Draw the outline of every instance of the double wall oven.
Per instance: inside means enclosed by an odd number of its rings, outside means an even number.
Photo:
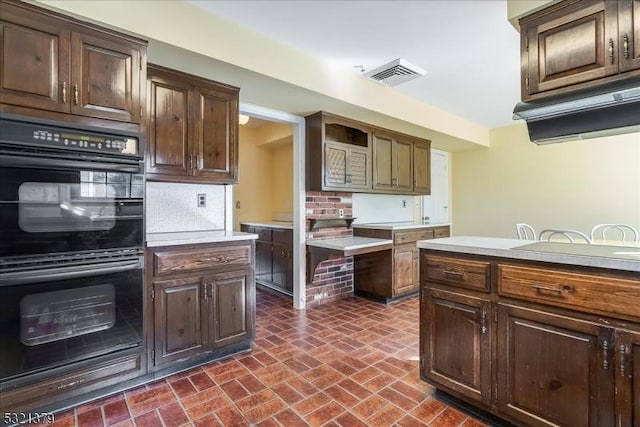
[[[143,147],[139,135],[108,131],[103,128],[82,127],[5,115],[0,120],[0,384],[17,384],[75,363],[140,347],[142,340],[143,250],[143,218],[144,204]]]

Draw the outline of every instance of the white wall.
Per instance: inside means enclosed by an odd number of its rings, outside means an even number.
[[[353,193],[352,197],[353,207],[353,216],[357,218],[354,222],[359,223],[386,222],[414,221],[414,196],[369,194]]]
[[[225,186],[217,185],[147,182],[146,189],[146,233],[167,232],[225,230]],[[197,194],[206,194],[206,207],[197,207]]]
[[[588,233],[596,223],[626,223],[640,229],[640,133],[540,146],[529,142],[525,124],[493,129],[491,135],[491,148],[452,153],[453,195],[453,214],[454,234],[503,237],[515,237],[515,224],[521,222],[532,224],[538,232],[544,228],[572,228]]]

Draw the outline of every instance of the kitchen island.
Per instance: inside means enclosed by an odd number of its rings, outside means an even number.
[[[541,242],[473,237],[452,238],[419,241],[421,274],[420,345],[421,378],[466,403],[520,425],[602,425],[629,426],[640,425],[640,248]]]

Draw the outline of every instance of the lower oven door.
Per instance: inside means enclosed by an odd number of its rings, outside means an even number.
[[[0,300],[3,304],[0,317],[0,382],[125,349],[140,346],[142,341],[142,308],[143,262],[142,255],[125,260],[36,269],[0,273]]]

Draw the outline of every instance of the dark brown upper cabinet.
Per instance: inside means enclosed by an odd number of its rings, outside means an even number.
[[[430,194],[430,141],[393,132],[370,125],[323,112],[319,112],[306,117],[306,182],[307,190],[316,191],[336,191],[399,194]]]
[[[177,71],[150,64],[148,68],[148,104],[149,118],[147,126],[147,179],[159,181],[190,182],[229,184],[237,183],[238,159],[238,105],[239,89]]]
[[[141,123],[146,63],[146,42],[115,32],[72,20],[52,12],[24,3],[4,0],[0,9],[0,55],[2,62],[2,71],[0,79],[0,92],[3,111],[67,121],[86,121],[90,119],[105,119],[136,124]]]
[[[640,39],[640,0],[607,1],[603,0],[564,0],[520,20],[521,44],[521,92],[523,100],[533,99],[564,93],[569,91],[612,82],[628,77],[640,75],[640,43],[635,42]]]

